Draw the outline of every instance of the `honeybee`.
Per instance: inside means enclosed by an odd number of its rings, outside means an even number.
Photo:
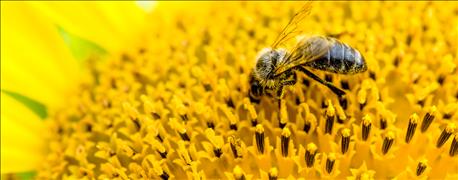
[[[309,77],[328,87],[331,91],[341,98],[345,95],[345,92],[331,83],[322,79],[310,71],[308,68],[326,71],[341,74],[354,74],[363,72],[367,70],[365,60],[359,51],[340,41],[334,38],[321,36],[311,36],[301,39],[290,51],[278,46],[302,32],[298,30],[299,23],[311,12],[311,2],[307,2],[298,13],[296,13],[278,36],[274,43],[268,48],[263,49],[258,55],[255,66],[250,76],[250,84],[249,97],[252,102],[259,103],[261,96],[267,93],[272,94],[279,100],[283,97],[284,86],[294,85],[297,81],[297,77],[296,72],[302,72]]]

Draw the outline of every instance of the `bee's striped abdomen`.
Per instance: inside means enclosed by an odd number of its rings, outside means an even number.
[[[329,50],[320,57],[313,61],[306,63],[305,65],[313,68],[336,73],[345,74],[353,74],[366,71],[367,69],[364,58],[359,51],[337,40],[330,38],[333,41],[331,47],[329,47]]]

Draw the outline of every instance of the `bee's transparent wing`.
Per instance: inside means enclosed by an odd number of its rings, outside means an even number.
[[[329,50],[332,45],[334,40],[332,39],[320,36],[310,36],[312,37],[307,37],[300,40],[295,47],[291,50],[289,54],[287,54],[277,67],[275,71],[275,75],[281,74],[283,72],[294,67],[316,60],[319,58],[324,56]]]
[[[305,17],[309,15],[312,7],[312,3],[313,2],[309,1],[301,8],[301,10],[295,14],[277,37],[273,44],[271,45],[272,49],[275,49],[280,45],[284,43],[302,32],[299,27],[300,27],[300,24]]]

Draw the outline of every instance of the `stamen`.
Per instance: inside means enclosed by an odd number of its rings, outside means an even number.
[[[449,138],[454,131],[455,131],[456,127],[457,126],[453,123],[449,123],[447,126],[442,132],[440,136],[437,141],[436,147],[439,148],[443,146]]]
[[[425,99],[420,99],[422,100],[418,100],[417,103],[419,105],[422,107],[423,107],[425,103]]]
[[[326,163],[326,171],[329,173],[331,173],[333,169],[335,162],[336,158],[334,153],[330,153],[327,158]]]
[[[347,119],[347,117],[344,110],[343,111],[342,107],[338,106],[334,107],[336,108],[337,116],[338,114],[337,118],[337,122],[340,124],[344,124],[344,123]]]
[[[231,121],[230,128],[230,129],[236,131],[238,129],[236,124],[234,123],[233,125]]]
[[[307,167],[312,167],[314,163],[316,153],[317,149],[317,147],[314,143],[310,143],[307,145],[307,149],[305,155],[305,162],[306,160]]]
[[[365,115],[363,118],[362,123],[362,139],[365,141],[367,141],[368,138],[371,130],[372,121],[371,123],[372,120],[370,116],[369,115]]]
[[[278,177],[278,171],[276,167],[272,167],[269,172],[269,180],[276,180]]]
[[[230,146],[234,156],[234,158],[242,158],[242,149],[241,140],[237,137],[233,135],[228,137],[228,141],[230,144]]]
[[[366,89],[360,89],[357,94],[357,98],[359,105],[360,110],[363,110],[364,106],[365,108],[366,103],[367,93]]]
[[[386,130],[388,123],[387,125],[387,120],[385,118],[381,117],[380,122],[380,129],[384,130],[385,128]]]
[[[339,97],[339,103],[341,107],[345,110],[347,110],[348,106],[348,101],[346,97],[347,96],[341,96],[343,97]]]
[[[230,125],[230,129],[236,131],[238,129],[237,124],[238,120],[233,111],[226,106],[223,106],[221,110],[225,113],[226,117],[229,119]]]
[[[149,160],[153,167],[153,171],[158,175],[159,175],[161,179],[166,180],[170,179],[169,178],[169,174],[164,171],[158,161],[150,160]],[[119,174],[118,175],[119,177]]]
[[[137,119],[139,114],[137,110],[128,103],[126,102],[124,102],[123,105],[123,107],[125,111],[129,116],[131,119],[132,120]]]
[[[445,76],[443,75],[439,75],[438,79],[437,77],[437,82],[441,85],[443,85],[444,79],[445,81]]]
[[[138,121],[139,114],[136,108],[132,107],[129,103],[125,102],[123,104],[123,108],[125,111],[127,113],[134,124],[137,130],[140,130],[141,126],[139,120]]]
[[[305,113],[305,116],[303,118],[304,122],[303,131],[307,133],[309,133],[310,130],[313,123],[314,122],[316,122],[316,119],[314,115],[310,113],[310,110],[308,105],[304,103],[300,105]]]
[[[327,134],[331,134],[332,132],[333,126],[335,119],[335,110],[331,102],[330,101],[327,109],[325,113],[326,115],[325,131],[325,135],[327,132]]]
[[[393,65],[396,67],[398,67],[400,62],[401,62],[402,57],[400,56],[396,56],[393,61]]]
[[[359,109],[362,111],[366,105],[366,102],[361,103],[359,105]]]
[[[213,151],[216,157],[220,158],[222,154],[222,149],[221,148],[217,148],[215,147]]]
[[[307,79],[303,79],[302,83],[305,87],[309,87],[310,85],[310,81]]]
[[[183,121],[188,121],[188,119],[189,119],[187,114],[181,114],[180,117],[181,117]]]
[[[161,137],[159,133],[158,133],[156,137],[160,142],[163,142],[163,138]]]
[[[215,156],[219,158],[222,154],[222,150],[221,148],[223,145],[224,144],[223,139],[221,136],[216,136],[214,130],[209,128],[205,130],[205,134],[207,138],[211,143],[213,146],[213,151],[215,155]]]
[[[112,107],[112,103],[111,103],[110,99],[104,99],[102,102],[103,106],[106,108],[111,108]]]
[[[258,123],[257,119],[252,119],[251,122],[252,127],[254,127],[258,125]]]
[[[168,180],[169,179],[169,175],[164,171],[160,176],[163,180]]]
[[[235,108],[235,106],[233,102],[232,98],[228,98],[228,100],[226,102],[227,106],[233,108]]]
[[[324,109],[328,107],[328,102],[324,100],[322,100],[321,103],[321,107]]]
[[[259,153],[264,153],[264,145],[265,147],[264,140],[264,129],[262,125],[260,124],[259,123],[256,127],[255,132],[255,136],[257,148]]]
[[[443,115],[443,119],[448,120],[453,116],[453,114],[445,113]]]
[[[134,124],[137,130],[140,130],[141,129],[141,125],[138,119],[132,119],[132,121]]]
[[[450,120],[458,110],[458,103],[448,103],[443,109],[443,119],[446,120]],[[457,73],[454,74],[457,74],[458,72],[458,71],[457,69]]]
[[[279,127],[283,129],[286,125],[288,121],[288,114],[286,106],[286,101],[282,100],[281,99],[280,106],[280,112]]]
[[[179,132],[179,134],[182,139],[182,140],[186,141],[190,141],[190,139],[186,132],[186,130],[183,131],[185,132]]]
[[[340,83],[341,81],[341,85],[342,89],[347,90],[349,90],[350,89],[349,84],[347,80],[341,80]]]
[[[351,134],[349,129],[345,128],[346,129],[342,130],[341,146],[341,150],[342,154],[344,154],[348,151],[350,140],[350,138]]]
[[[126,144],[122,145],[121,144],[121,149],[128,157],[132,157],[136,154],[138,153],[130,146]]]
[[[144,111],[146,113],[151,114],[152,117],[156,120],[156,119],[160,119],[160,115],[156,112],[155,106],[153,104],[148,98],[146,95],[141,95],[140,98],[141,99],[143,103]]]
[[[375,72],[371,71],[369,73],[369,77],[374,80],[376,80],[376,76]]]
[[[307,120],[307,119],[306,117],[303,130],[307,133],[309,133],[309,132],[311,128],[311,122]]]
[[[215,126],[213,122],[211,121],[207,121],[207,123],[206,123],[208,128],[215,129]]]
[[[172,105],[176,111],[183,121],[188,121],[187,108],[187,104],[184,102],[179,98],[175,96],[174,96],[171,101]]]
[[[109,156],[112,157],[118,154],[113,150],[110,150],[109,152]]]
[[[339,124],[344,124],[345,120],[346,120],[346,116],[338,116],[337,121]]]
[[[203,86],[205,90],[206,92],[207,90],[207,92],[212,90],[212,86],[210,84],[206,83],[204,83]]]
[[[386,135],[383,142],[382,149],[383,154],[386,154],[390,149],[394,141],[394,139],[395,137],[393,132],[389,131]]]
[[[158,141],[153,139],[151,143],[152,147],[155,148],[156,148],[156,150],[160,155],[163,159],[167,158],[167,154],[168,154],[165,148],[162,143],[158,142]]]
[[[168,155],[167,151],[160,152],[162,151],[158,150],[156,151],[160,154],[161,158],[165,159],[166,157],[167,159],[167,153]]]
[[[405,141],[407,143],[409,143],[413,137],[414,136],[417,125],[419,118],[417,114],[415,113],[410,116],[409,124],[406,132]]]
[[[193,161],[193,159],[190,153],[188,147],[187,149],[186,145],[184,141],[179,141],[178,144],[178,149],[176,150],[178,155],[183,161],[185,163],[190,166]]]
[[[455,133],[454,138],[451,144],[450,148],[449,155],[453,157],[454,156],[457,154],[458,154],[458,134],[456,134]]]
[[[280,121],[279,122],[279,128],[283,129],[286,125],[288,123]]]
[[[87,124],[86,125],[86,131],[88,132],[92,132],[92,128],[93,126],[89,123]]]
[[[424,117],[421,125],[421,131],[422,133],[426,131],[434,119],[435,118],[437,109],[436,106],[432,106],[429,111]]]
[[[423,160],[419,162],[417,166],[416,175],[419,176],[426,170],[427,166],[427,161],[425,160]]]
[[[186,133],[187,131],[183,124],[179,123],[176,119],[177,118],[170,118],[169,121],[170,126],[175,129],[180,136],[182,140],[186,141],[190,141],[190,139],[187,133]]]
[[[282,131],[281,136],[281,149],[283,157],[287,157],[288,156],[289,144],[291,133],[288,128],[284,128]]]
[[[242,169],[237,165],[234,169],[233,171],[234,177],[236,180],[244,180],[246,179]]]
[[[248,110],[251,120],[251,125],[254,127],[258,124],[257,115],[256,111],[253,105],[251,104],[249,99],[245,98],[243,101],[243,104],[244,108]]]
[[[295,100],[296,105],[299,105],[301,103],[301,99],[298,97],[296,97]]]

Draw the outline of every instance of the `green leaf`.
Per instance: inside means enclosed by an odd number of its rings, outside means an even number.
[[[16,173],[16,177],[21,180],[31,180],[35,179],[36,173],[37,175],[36,171],[29,171],[31,172],[26,172]]]
[[[25,106],[31,110],[36,114],[42,119],[45,119],[47,116],[47,109],[45,105],[35,100],[20,94],[15,92],[4,90],[2,89],[1,91],[7,95],[8,95],[14,99],[25,105]]]
[[[77,36],[66,31],[61,27],[57,26],[59,33],[69,48],[72,53],[78,60],[83,61],[94,55],[103,55],[107,53],[107,51],[95,43]]]

